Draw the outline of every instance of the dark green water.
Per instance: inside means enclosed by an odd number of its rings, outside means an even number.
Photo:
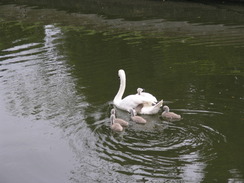
[[[244,54],[244,6],[235,4],[207,5],[196,3],[149,1],[122,2],[114,1],[91,1],[87,2],[71,1],[67,2],[43,1],[32,3],[18,1],[13,4],[8,4],[4,1],[0,1],[0,150],[0,182],[9,183],[26,182],[138,182],[244,182],[244,70],[243,62]],[[109,116],[113,98],[117,92],[119,85],[117,73],[122,67],[127,74],[127,84],[125,95],[136,93],[137,87],[142,87],[160,99],[175,112],[183,116],[182,120],[175,122],[169,122],[162,119],[160,115],[144,116],[149,122],[145,125],[139,125],[130,121],[130,126],[121,133],[115,133],[110,130]],[[129,120],[129,113],[118,111],[119,117]]]

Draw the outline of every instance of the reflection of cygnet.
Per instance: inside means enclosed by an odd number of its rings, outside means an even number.
[[[168,106],[164,106],[164,108],[163,106],[164,112],[161,114],[163,118],[172,119],[181,119],[181,116],[173,112],[169,112],[169,107]]]
[[[131,116],[131,120],[137,123],[145,124],[146,122],[146,120],[140,116],[136,116],[134,110],[132,109],[130,109]]]
[[[122,126],[126,127],[129,126],[129,123],[126,121],[122,119],[118,118],[116,118],[115,113],[115,109],[112,109],[111,111],[111,115],[114,115],[115,116],[114,123],[118,123]]]
[[[123,131],[123,127],[118,123],[114,123],[115,116],[113,113],[110,117],[110,119],[111,123],[110,128],[114,131],[120,132]]]

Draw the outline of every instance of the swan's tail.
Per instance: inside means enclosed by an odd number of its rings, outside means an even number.
[[[157,114],[159,112],[163,103],[163,100],[159,101],[156,105],[152,106],[150,106],[146,105],[148,106],[143,105],[142,108],[139,109],[138,113],[143,114],[150,114],[148,115]]]
[[[163,100],[162,100],[158,102],[154,107],[161,107],[163,104]]]
[[[163,100],[159,101],[153,108],[153,110],[152,110],[154,114],[158,113],[161,108],[161,107],[163,104]]]

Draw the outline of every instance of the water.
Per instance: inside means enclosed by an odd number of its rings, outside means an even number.
[[[24,182],[169,182],[244,182],[244,136],[243,95],[244,91],[243,64],[244,52],[243,5],[209,5],[194,3],[149,1],[141,1],[117,3],[108,1],[100,4],[96,2],[78,2],[74,1],[69,4],[45,2],[26,3],[21,1],[17,4],[8,4],[1,0],[0,11],[0,91],[1,96],[0,111],[0,150],[0,180],[5,183]],[[149,122],[143,126],[130,121],[130,126],[121,133],[112,132],[109,127],[109,116],[113,98],[117,92],[119,85],[117,71],[122,68],[126,71],[127,83],[125,95],[136,93],[137,87],[142,87],[160,99],[175,112],[183,116],[183,120],[172,122],[163,120],[160,115],[144,116]],[[129,116],[126,112],[118,111],[119,117],[129,120]]]

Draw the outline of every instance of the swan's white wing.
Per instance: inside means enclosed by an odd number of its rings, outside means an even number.
[[[138,113],[143,114],[157,114],[159,112],[161,105],[162,107],[163,101],[162,99],[161,101],[159,101],[156,105],[152,106],[145,105],[140,109],[142,110],[138,111]]]
[[[141,92],[141,95],[145,97],[149,100],[153,102],[151,103],[157,103],[157,101],[156,97],[149,93],[145,92]]]
[[[148,101],[150,101],[150,105],[158,103],[157,102],[157,101],[156,97],[149,93],[145,92],[141,92],[140,94],[137,93],[136,95],[138,95],[142,96],[146,98],[147,98]]]
[[[120,109],[129,111],[132,107],[133,109],[135,108],[139,105],[141,104],[144,105],[150,105],[151,107],[151,101],[147,99],[147,98],[140,95],[128,95],[128,96],[121,100],[121,101],[114,103],[116,107],[120,108]]]

